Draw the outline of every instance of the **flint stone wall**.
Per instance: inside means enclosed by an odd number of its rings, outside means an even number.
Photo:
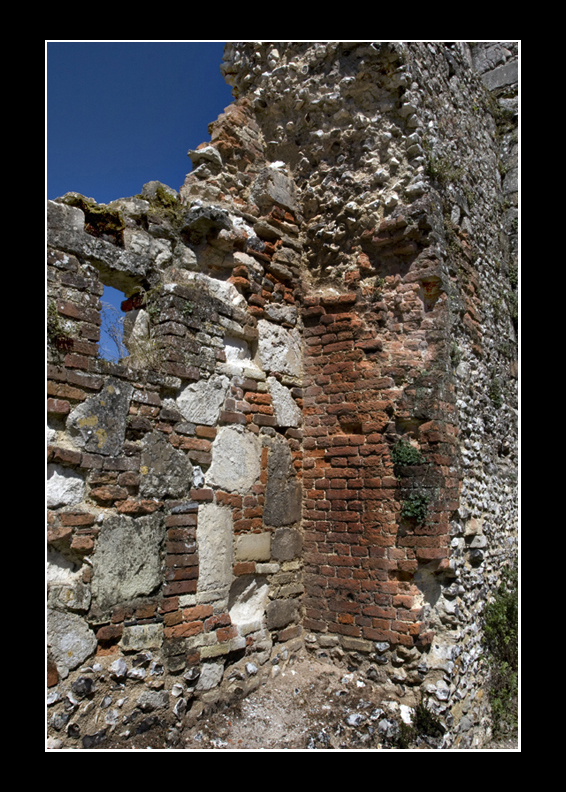
[[[189,153],[194,167],[179,191],[150,181],[139,195],[101,206],[74,192],[48,203],[48,646],[49,734],[62,744],[89,746],[127,737],[122,726],[149,712],[175,732],[218,700],[247,694],[272,665],[302,646],[354,664],[383,685],[384,692],[410,707],[424,691],[446,726],[443,747],[479,746],[489,733],[481,626],[481,613],[517,545],[517,45],[511,41],[484,45],[386,42],[288,43],[227,44],[222,69],[236,100],[210,126],[210,141]],[[105,284],[123,290],[127,356],[113,363],[99,358],[100,300]],[[88,705],[104,675],[137,691],[123,710],[94,716]],[[88,691],[89,698],[68,708],[66,690]],[[413,450],[399,463],[399,448]]]

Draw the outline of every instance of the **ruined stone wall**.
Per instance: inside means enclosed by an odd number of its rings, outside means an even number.
[[[502,44],[296,43],[227,44],[222,69],[236,100],[210,127],[210,140],[189,154],[194,167],[179,192],[150,181],[140,195],[100,206],[73,192],[48,205],[48,533],[50,733],[63,740],[103,741],[111,732],[146,728],[158,719],[177,726],[219,698],[244,694],[304,643],[314,652],[355,664],[409,706],[425,692],[448,728],[444,747],[475,745],[490,731],[481,643],[481,608],[516,553],[517,465],[517,46]],[[103,284],[123,290],[128,356],[114,364],[97,356]],[[96,688],[112,702],[104,709],[86,710]],[[122,685],[127,701],[120,706],[104,685]]]

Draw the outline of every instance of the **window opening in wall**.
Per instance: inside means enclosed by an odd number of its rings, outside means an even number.
[[[129,355],[124,343],[124,315],[120,307],[125,298],[125,294],[112,287],[105,286],[101,301],[101,334],[99,348],[99,356],[104,359],[115,362]]]

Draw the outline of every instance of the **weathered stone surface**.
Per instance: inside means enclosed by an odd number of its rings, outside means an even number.
[[[124,626],[120,644],[125,651],[142,651],[146,649],[157,648],[161,646],[163,639],[163,624],[144,624],[142,625],[132,625]]]
[[[231,427],[221,427],[212,446],[212,463],[206,477],[207,483],[221,488],[229,492],[247,493],[258,479],[261,471],[261,441],[253,434]]]
[[[278,528],[273,535],[271,550],[272,557],[279,561],[288,561],[300,556],[302,549],[302,535],[298,530],[290,528]]]
[[[264,309],[264,315],[270,320],[279,323],[285,322],[294,325],[297,323],[298,311],[295,306],[282,305],[275,303],[268,303]]]
[[[85,214],[78,206],[66,205],[63,201],[75,202],[77,193],[71,193],[56,202],[47,201],[48,227],[48,244],[54,248],[77,256],[81,259],[90,262],[105,275],[115,288],[129,295],[139,287],[140,280],[146,277],[155,264],[150,256],[136,254],[110,242],[87,233],[85,229]],[[79,195],[79,199],[94,204],[92,200]]]
[[[261,171],[252,188],[252,200],[264,211],[270,208],[274,203],[279,205],[292,211],[296,211],[296,195],[295,186],[293,182],[282,170],[275,167],[267,167]]]
[[[154,431],[144,437],[140,462],[140,494],[144,497],[162,499],[167,496],[176,497],[186,497],[192,484],[194,476],[192,466],[186,455],[181,451],[174,448],[162,433]]]
[[[200,244],[204,242],[208,239],[212,239],[222,230],[229,230],[232,224],[228,215],[224,210],[213,206],[195,206],[188,211],[185,216],[182,228],[183,233],[187,236],[191,244]]]
[[[199,560],[199,573],[197,594],[203,595],[206,600],[226,597],[232,580],[233,546],[233,525],[232,510],[228,507],[206,502],[199,509],[197,536],[197,544]]]
[[[492,90],[517,83],[518,79],[518,61],[514,60],[484,73],[481,79],[485,86],[490,90]]]
[[[104,455],[118,455],[124,441],[127,414],[133,389],[131,385],[114,378],[109,378],[100,392],[90,397],[84,402],[79,405],[70,413],[67,423],[68,427],[74,434],[76,443],[87,451]]]
[[[196,689],[200,691],[205,691],[210,690],[218,686],[222,679],[224,671],[224,664],[221,662],[208,662],[203,664],[200,676],[197,684]]]
[[[282,438],[276,437],[271,441],[268,462],[268,474],[264,512],[264,520],[266,525],[275,526],[284,526],[300,521],[302,512],[302,488],[294,473],[292,456],[288,445]]]
[[[248,560],[259,561],[266,561],[270,559],[271,555],[271,532],[263,532],[261,533],[245,534],[241,535],[236,538],[235,557],[236,561]]]
[[[49,588],[49,593],[48,602],[54,609],[65,609],[74,612],[84,612],[88,611],[91,601],[91,595],[90,588],[77,576],[71,584],[57,583],[50,583]]]
[[[202,380],[192,383],[182,390],[176,399],[178,408],[186,420],[198,424],[213,425],[217,422],[219,414],[229,389],[230,383],[228,377],[222,376],[212,376],[209,380]]]
[[[83,512],[140,514],[157,508],[167,522],[168,542],[150,554],[164,564],[149,595],[122,590],[127,599],[100,616],[98,603],[89,606],[91,579],[95,594],[98,567],[50,571],[48,605],[58,611],[89,613],[99,641],[122,640],[117,650],[138,652],[158,649],[162,625],[132,624],[163,616],[165,674],[180,672],[191,662],[191,695],[203,668],[194,714],[212,699],[235,650],[245,650],[248,675],[284,658],[279,646],[309,630],[313,648],[368,654],[372,680],[405,685],[404,707],[418,700],[419,688],[429,693],[436,713],[451,724],[441,747],[473,748],[488,717],[481,623],[482,608],[516,549],[516,433],[517,153],[516,42],[230,42],[226,48],[226,70],[239,100],[211,125],[214,149],[191,152],[195,168],[183,187],[183,201],[159,184],[147,200],[127,199],[105,207],[74,194],[49,207],[49,287],[51,319],[65,334],[50,337],[49,356],[50,459],[86,478],[81,510],[57,498],[50,519],[49,540],[80,555],[106,547],[97,522],[83,520]],[[151,364],[142,371],[96,360],[97,304],[104,284],[125,290],[156,288],[157,299],[145,316],[139,299],[131,302],[132,341],[155,336],[166,342],[157,371]],[[84,454],[78,453],[65,423],[71,409],[98,389],[106,371],[137,388],[130,433],[118,453],[101,453],[74,429]],[[73,686],[58,685],[55,728],[62,742],[76,741],[79,726],[91,747],[104,737],[100,715],[110,727],[132,714],[144,676],[152,688],[151,672],[135,659],[123,676],[125,707],[110,711],[109,695],[73,723],[65,694]],[[190,495],[170,486],[171,447],[203,466]],[[197,369],[205,384],[192,403],[206,412],[185,417],[170,397]],[[128,558],[143,579],[147,560],[124,529],[114,556]],[[427,464],[393,465],[400,438],[419,448]],[[428,505],[426,523],[410,529],[398,517],[422,496]],[[495,93],[490,103],[471,64],[471,57]],[[291,394],[303,405],[304,430],[299,431]],[[211,383],[225,376],[219,399],[216,405]],[[163,717],[159,711],[140,722],[147,729]],[[301,481],[306,485],[301,525]],[[153,481],[144,470],[159,467]],[[118,564],[113,575],[128,578]],[[151,714],[152,700],[139,704]]]
[[[266,610],[267,624],[267,628],[270,630],[283,628],[296,619],[297,615],[297,601],[293,599],[272,600],[268,605]]]
[[[258,323],[259,336],[258,341],[258,354],[260,363],[264,370],[300,377],[302,366],[301,342],[300,335],[297,330],[280,327],[261,319]]]
[[[47,465],[47,472],[46,499],[48,508],[55,508],[66,506],[75,505],[83,500],[85,492],[85,482],[83,477],[74,470],[58,465],[52,464]]]
[[[245,575],[237,578],[230,589],[229,604],[229,611],[232,623],[238,626],[239,632],[243,635],[253,630],[257,631],[261,628],[265,612],[269,590],[269,585],[264,577],[252,575]]]
[[[47,635],[48,647],[60,674],[65,677],[69,671],[77,667],[95,651],[97,644],[96,637],[83,618],[76,614],[53,610],[48,610],[47,619]]]
[[[104,521],[93,557],[93,578],[92,585],[93,603],[99,610],[104,611],[116,604],[151,592],[161,583],[161,568],[160,549],[164,534],[163,518],[160,513],[136,518],[118,515],[109,517]]]
[[[137,705],[143,712],[150,712],[159,709],[163,709],[167,707],[169,703],[169,693],[166,691],[145,690],[139,697],[137,701]]]
[[[267,377],[268,387],[272,397],[274,411],[278,426],[285,427],[298,427],[302,425],[302,412],[292,396],[288,388],[283,385],[274,377]]]

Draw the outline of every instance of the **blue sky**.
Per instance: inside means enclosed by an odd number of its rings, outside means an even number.
[[[138,194],[146,182],[158,180],[178,190],[192,166],[186,152],[209,140],[208,126],[233,100],[231,90],[219,71],[225,42],[46,41],[46,198],[54,199],[70,191],[78,192],[101,203]],[[107,289],[102,299],[116,306],[125,297]],[[115,352],[104,336],[101,340],[101,354],[112,358]]]
[[[69,191],[77,191],[102,203],[139,193],[146,182],[156,179],[178,190],[192,166],[186,152],[209,139],[207,126],[232,102],[231,90],[220,73],[224,42],[62,42],[46,42],[47,84],[47,198],[54,199]]]

